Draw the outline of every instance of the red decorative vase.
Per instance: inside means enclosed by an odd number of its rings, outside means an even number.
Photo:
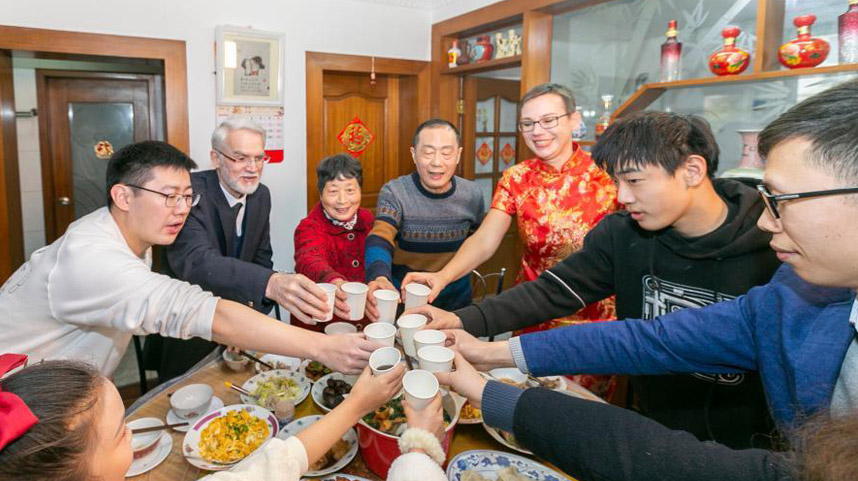
[[[735,46],[736,38],[741,34],[741,28],[734,26],[727,26],[722,31],[722,35],[724,39],[723,47],[709,56],[709,68],[715,74],[720,76],[729,75],[737,75],[746,70],[750,62],[750,54],[746,51]]]
[[[821,63],[827,58],[829,51],[829,44],[824,40],[811,37],[811,27],[816,20],[816,15],[802,15],[795,18],[793,22],[798,30],[798,38],[790,41],[780,47],[778,54],[779,60],[782,65],[790,69],[815,67]]]
[[[670,20],[667,32],[666,31],[667,40],[662,44],[661,49],[660,82],[666,82],[680,80],[682,43],[677,40],[677,20]]]
[[[478,36],[476,40],[474,48],[472,49],[474,62],[481,62],[493,59],[494,47],[489,36]]]

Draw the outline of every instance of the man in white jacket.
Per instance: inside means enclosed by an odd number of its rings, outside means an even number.
[[[64,235],[51,244],[37,251],[0,289],[0,351],[27,354],[31,360],[73,358],[91,362],[109,377],[115,370],[133,334],[157,333],[165,336],[182,338],[199,337],[238,347],[317,360],[338,371],[356,374],[364,366],[376,344],[358,335],[327,336],[283,324],[240,304],[218,298],[196,286],[151,271],[151,246],[172,244],[183,225],[191,208],[200,198],[192,192],[190,170],[196,167],[193,161],[177,149],[163,142],[147,141],[126,146],[114,155],[107,167],[108,205],[72,223]]]

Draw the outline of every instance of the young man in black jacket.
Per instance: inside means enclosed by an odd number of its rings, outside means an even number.
[[[594,161],[617,180],[619,201],[626,210],[608,216],[586,236],[583,249],[548,270],[533,282],[522,284],[496,297],[451,313],[428,306],[414,311],[431,316],[430,328],[462,328],[477,336],[492,335],[537,324],[615,294],[618,319],[633,318],[652,319],[663,314],[685,308],[701,307],[742,295],[751,288],[768,282],[780,263],[768,245],[771,237],[755,226],[764,206],[756,190],[735,180],[712,180],[718,164],[718,148],[708,124],[700,118],[657,112],[644,112],[616,122],[602,137],[592,152]],[[763,392],[757,372],[734,375],[683,375],[632,377],[631,384],[642,412],[670,428],[687,430],[702,440],[715,440],[736,448],[767,445],[765,434],[771,431]]]

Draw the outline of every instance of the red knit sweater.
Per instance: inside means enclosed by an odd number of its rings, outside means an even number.
[[[364,282],[365,271],[364,260],[364,247],[366,238],[373,225],[373,215],[368,209],[361,207],[358,211],[358,218],[354,229],[350,231],[332,224],[324,215],[321,204],[317,203],[307,216],[299,223],[294,235],[296,272],[303,274],[315,282],[331,282],[337,279],[344,279],[348,281]]]

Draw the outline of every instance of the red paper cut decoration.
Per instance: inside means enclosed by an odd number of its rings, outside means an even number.
[[[478,149],[476,153],[477,159],[481,164],[485,166],[491,159],[492,155],[492,150],[486,142],[483,142],[479,149]]]
[[[515,160],[515,150],[510,143],[506,143],[502,150],[500,152],[500,157],[504,164],[509,165]]]
[[[375,137],[373,134],[356,115],[338,135],[337,138],[349,153],[357,157],[361,155],[368,147]]]

